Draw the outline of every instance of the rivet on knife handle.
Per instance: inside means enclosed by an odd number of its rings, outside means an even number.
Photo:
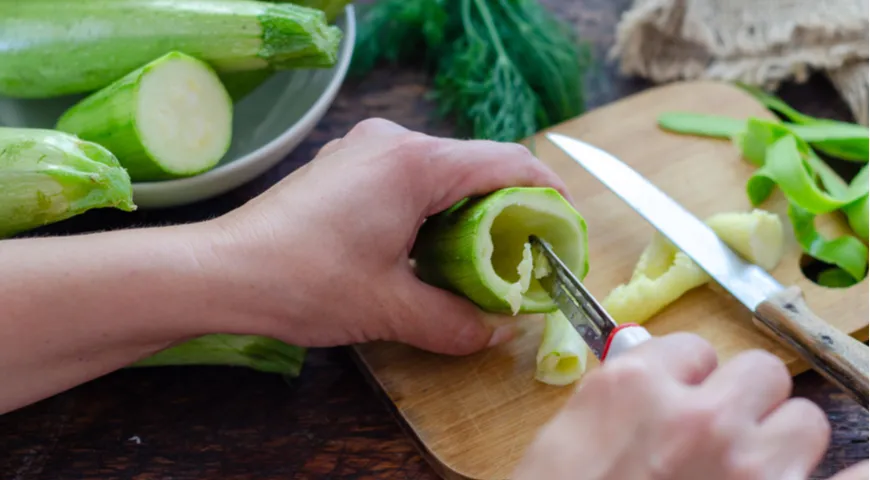
[[[866,408],[868,407],[868,347],[861,342],[837,329],[816,316],[804,301],[801,289],[793,286],[771,296],[756,307],[754,321],[773,331],[774,337],[784,344],[798,350],[802,357],[815,366],[817,371],[839,387]]]

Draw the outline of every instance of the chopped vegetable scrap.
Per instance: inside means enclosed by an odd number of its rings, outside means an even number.
[[[815,279],[816,283],[829,287],[847,287],[863,280],[867,276],[868,260],[868,128],[856,124],[812,117],[798,112],[776,97],[755,88],[743,87],[772,110],[786,117],[789,121],[770,120],[752,117],[744,119],[688,112],[667,112],[658,118],[659,127],[670,132],[731,140],[748,162],[758,167],[746,184],[747,196],[753,206],[761,206],[775,190],[779,189],[788,201],[788,216],[795,236],[805,253],[826,265],[826,269]],[[852,232],[833,238],[825,238],[815,227],[815,217],[836,213],[844,215]],[[825,155],[842,160],[864,164],[849,185],[820,155]]]
[[[647,247],[643,250],[628,282],[615,287],[601,303],[617,323],[643,323],[683,296],[686,292],[711,282],[711,277],[687,255],[679,250],[659,232],[655,231]],[[759,209],[755,209],[750,212],[729,212],[713,215],[705,221],[719,238],[747,260],[770,271],[777,266],[783,257],[784,247],[783,227],[778,215]]]

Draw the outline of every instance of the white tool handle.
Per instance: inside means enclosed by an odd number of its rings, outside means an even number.
[[[617,357],[623,353],[652,338],[648,330],[638,324],[628,323],[617,326],[611,333],[608,339],[603,352],[601,361],[609,360]]]

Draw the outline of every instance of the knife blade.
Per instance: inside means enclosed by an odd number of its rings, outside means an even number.
[[[866,408],[868,401],[868,369],[870,362],[868,346],[837,329],[815,315],[804,300],[803,293],[797,285],[785,287],[761,267],[748,262],[730,248],[703,222],[633,169],[608,152],[576,139],[557,133],[546,133],[547,138],[643,217],[753,314],[753,323],[765,333],[792,349],[816,370]]]
[[[529,239],[534,251],[545,257],[547,264],[547,273],[538,280],[568,320],[601,362],[613,358],[652,337],[645,328],[633,323],[617,324],[576,276],[567,267],[554,251],[549,243],[533,234]]]

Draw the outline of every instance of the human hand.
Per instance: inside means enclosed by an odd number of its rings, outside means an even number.
[[[790,398],[791,377],[783,363],[773,355],[762,351],[749,351],[737,356],[718,368],[715,351],[706,341],[692,334],[680,333],[655,338],[588,373],[561,411],[542,429],[512,477],[518,480],[549,479],[630,479],[707,480],[806,479],[826,452],[830,430],[826,415],[814,404],[802,398]]]
[[[414,132],[386,120],[367,120],[354,127],[345,137],[326,144],[316,158],[249,203],[212,223],[220,226],[219,234],[211,236],[209,252],[237,278],[247,296],[236,303],[259,306],[259,319],[247,325],[226,326],[247,333],[267,334],[301,346],[328,346],[376,340],[396,340],[438,353],[467,354],[511,338],[513,320],[506,316],[500,329],[494,328],[500,317],[487,315],[469,301],[417,280],[408,257],[417,232],[425,218],[448,208],[462,198],[512,186],[552,186],[567,196],[563,183],[522,145],[437,138]]]

